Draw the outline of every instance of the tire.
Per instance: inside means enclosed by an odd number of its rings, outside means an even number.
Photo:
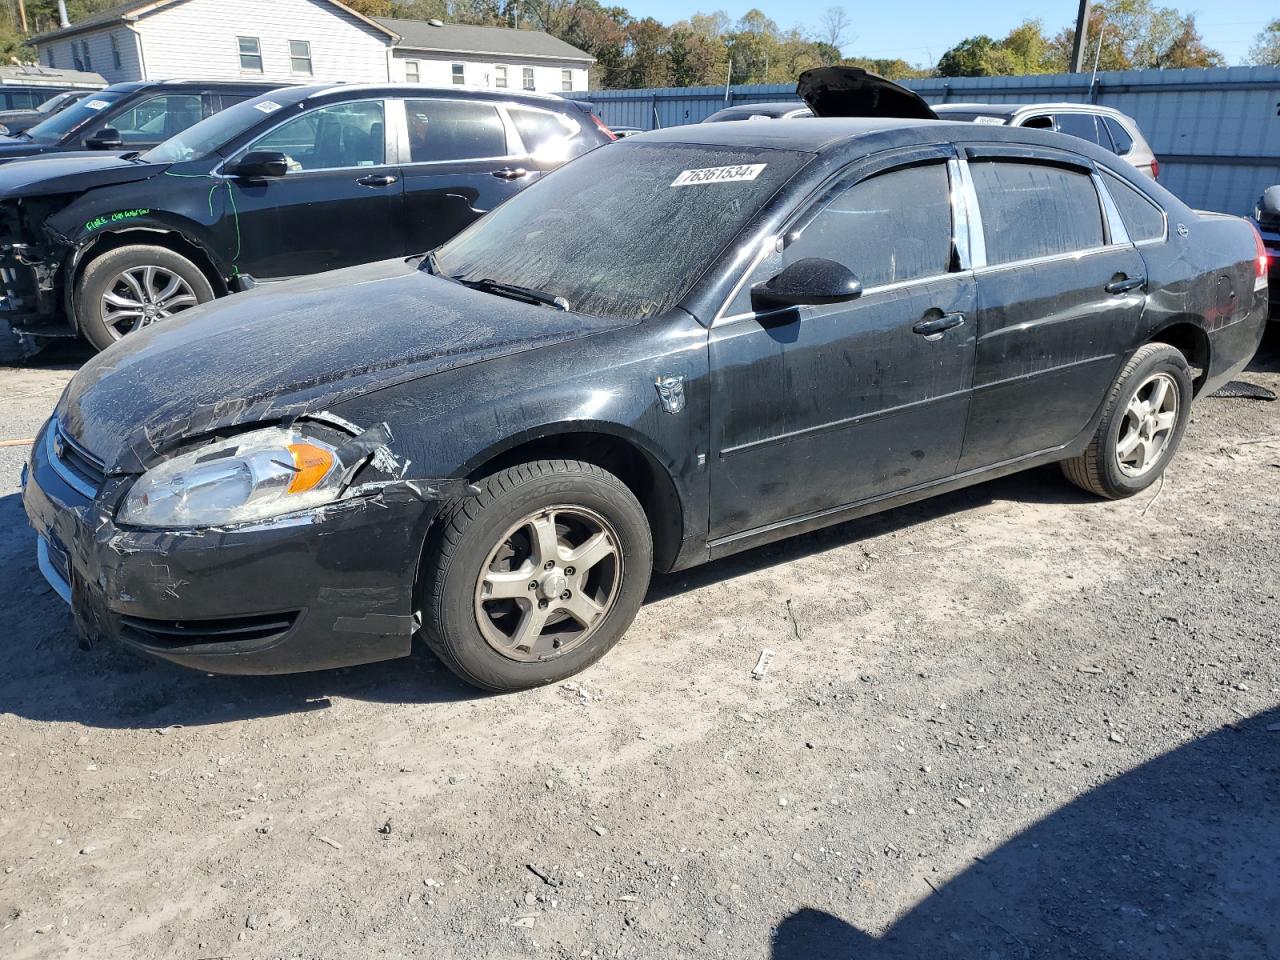
[[[1176,452],[1190,416],[1193,390],[1189,366],[1182,352],[1166,344],[1151,343],[1142,346],[1124,366],[1109,391],[1101,421],[1089,445],[1081,455],[1062,462],[1062,469],[1068,480],[1085,490],[1106,498],[1117,499],[1131,496],[1147,488],[1159,478]],[[1148,418],[1147,431],[1160,445],[1139,443],[1147,462],[1139,469],[1134,462],[1140,454],[1127,452],[1134,433],[1145,436],[1138,425]],[[1144,418],[1131,411],[1131,404],[1140,403],[1150,407],[1156,385],[1161,382],[1166,386],[1162,406]],[[1154,423],[1171,423],[1167,431],[1155,431]],[[1168,410],[1170,392],[1176,405],[1174,410]]]
[[[643,508],[621,479],[595,465],[571,460],[540,460],[511,467],[479,480],[480,496],[454,502],[441,514],[425,552],[416,607],[422,611],[424,636],[430,649],[463,681],[488,691],[511,692],[559,681],[587,668],[613,647],[633,621],[647,589],[652,569],[652,536]],[[593,620],[568,613],[569,602],[577,611],[600,609]],[[535,634],[538,620],[534,610],[543,610],[548,623]],[[574,554],[583,556],[581,572],[571,564]],[[584,548],[592,548],[602,559],[593,559]],[[554,540],[538,540],[554,530]]]
[[[189,259],[165,247],[150,245],[131,245],[108,251],[87,264],[76,286],[74,300],[77,326],[86,339],[99,350],[105,349],[124,335],[142,326],[161,321],[171,314],[214,299],[215,293],[210,282],[201,269]],[[138,282],[142,276],[153,276],[152,294],[163,294],[176,277],[174,292],[165,300],[146,304],[135,320],[130,309],[119,313],[113,322],[103,298],[114,291],[130,300],[138,299],[141,307],[145,298],[138,298],[141,287],[127,285],[123,278],[128,273]],[[147,275],[148,267],[155,271]]]

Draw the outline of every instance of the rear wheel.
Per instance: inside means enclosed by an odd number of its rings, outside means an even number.
[[[1092,441],[1084,453],[1061,464],[1068,479],[1085,490],[1113,499],[1128,497],[1145,489],[1159,478],[1179,446],[1189,416],[1193,394],[1189,365],[1181,352],[1167,344],[1155,343],[1142,346],[1120,372],[1108,396],[1106,409]]]
[[[648,585],[652,564],[651,534],[643,509],[621,479],[596,466],[578,461],[545,460],[522,464],[480,480],[481,495],[457,502],[446,511],[425,560],[420,600],[426,641],[452,671],[471,684],[494,691],[515,691],[564,679],[596,661],[616,643],[634,619]]]
[[[131,245],[111,250],[91,261],[83,271],[75,292],[76,320],[81,333],[98,349],[104,349],[127,334],[214,298],[214,291],[208,279],[195,263],[168,248],[151,245]]]

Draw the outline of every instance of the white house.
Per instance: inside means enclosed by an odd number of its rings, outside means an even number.
[[[80,19],[69,26],[31,39],[44,66],[97,72],[109,82],[143,79],[261,79],[288,81],[339,80],[354,82],[419,82],[439,87],[455,84],[555,92],[587,89],[587,71],[594,58],[573,46],[541,32],[409,20],[368,18],[333,0],[140,0]]]

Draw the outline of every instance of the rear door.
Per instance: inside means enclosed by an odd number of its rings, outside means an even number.
[[[254,150],[285,153],[289,168],[286,176],[257,182],[230,180],[230,198],[218,227],[221,247],[238,271],[259,278],[278,278],[312,273],[403,255],[405,243],[400,170],[389,153],[386,122],[387,104],[379,98],[324,105],[291,118],[237,152],[235,160]]]
[[[1089,160],[1065,151],[992,145],[967,148],[967,168],[977,197],[986,263],[977,269],[976,361],[970,418],[960,470],[976,469],[1059,448],[1072,440],[1091,422],[1135,338],[1146,301],[1146,267],[1117,218],[1108,215]]]
[[[404,123],[401,146],[404,187],[405,253],[418,253],[434,248],[535,179],[538,173],[526,159],[520,139],[501,108],[493,102],[447,98],[424,98],[403,100]]]
[[[949,148],[931,148],[879,159],[858,169],[850,181],[836,186],[786,231],[784,248],[763,258],[710,333],[712,399],[711,538],[722,539],[753,529],[826,512],[953,475],[961,452],[973,368],[975,283],[959,251],[967,249],[967,228],[952,225],[965,214],[953,204],[952,178],[960,167],[948,163]],[[746,290],[774,275],[787,264],[811,256],[841,261],[863,281],[864,293],[847,303],[753,313]]]

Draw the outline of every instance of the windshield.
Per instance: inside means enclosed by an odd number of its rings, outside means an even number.
[[[623,142],[583,155],[517,194],[436,251],[435,266],[440,273],[469,282],[487,280],[530,288],[565,299],[572,310],[598,316],[639,319],[657,315],[676,305],[695,281],[771,196],[811,158],[808,154],[757,147]]]
[[[202,158],[212,153],[229,141],[252,128],[268,116],[281,109],[282,103],[267,96],[241,102],[204,119],[148,151],[141,158],[147,162],[170,163]]]
[[[129,95],[127,91],[100,91],[29,128],[26,132],[32,139],[46,141],[60,141],[69,133],[100,115],[105,108]]]
[[[67,92],[54,95],[41,103],[35,108],[38,112],[47,113],[59,105],[76,95],[74,92]]]

